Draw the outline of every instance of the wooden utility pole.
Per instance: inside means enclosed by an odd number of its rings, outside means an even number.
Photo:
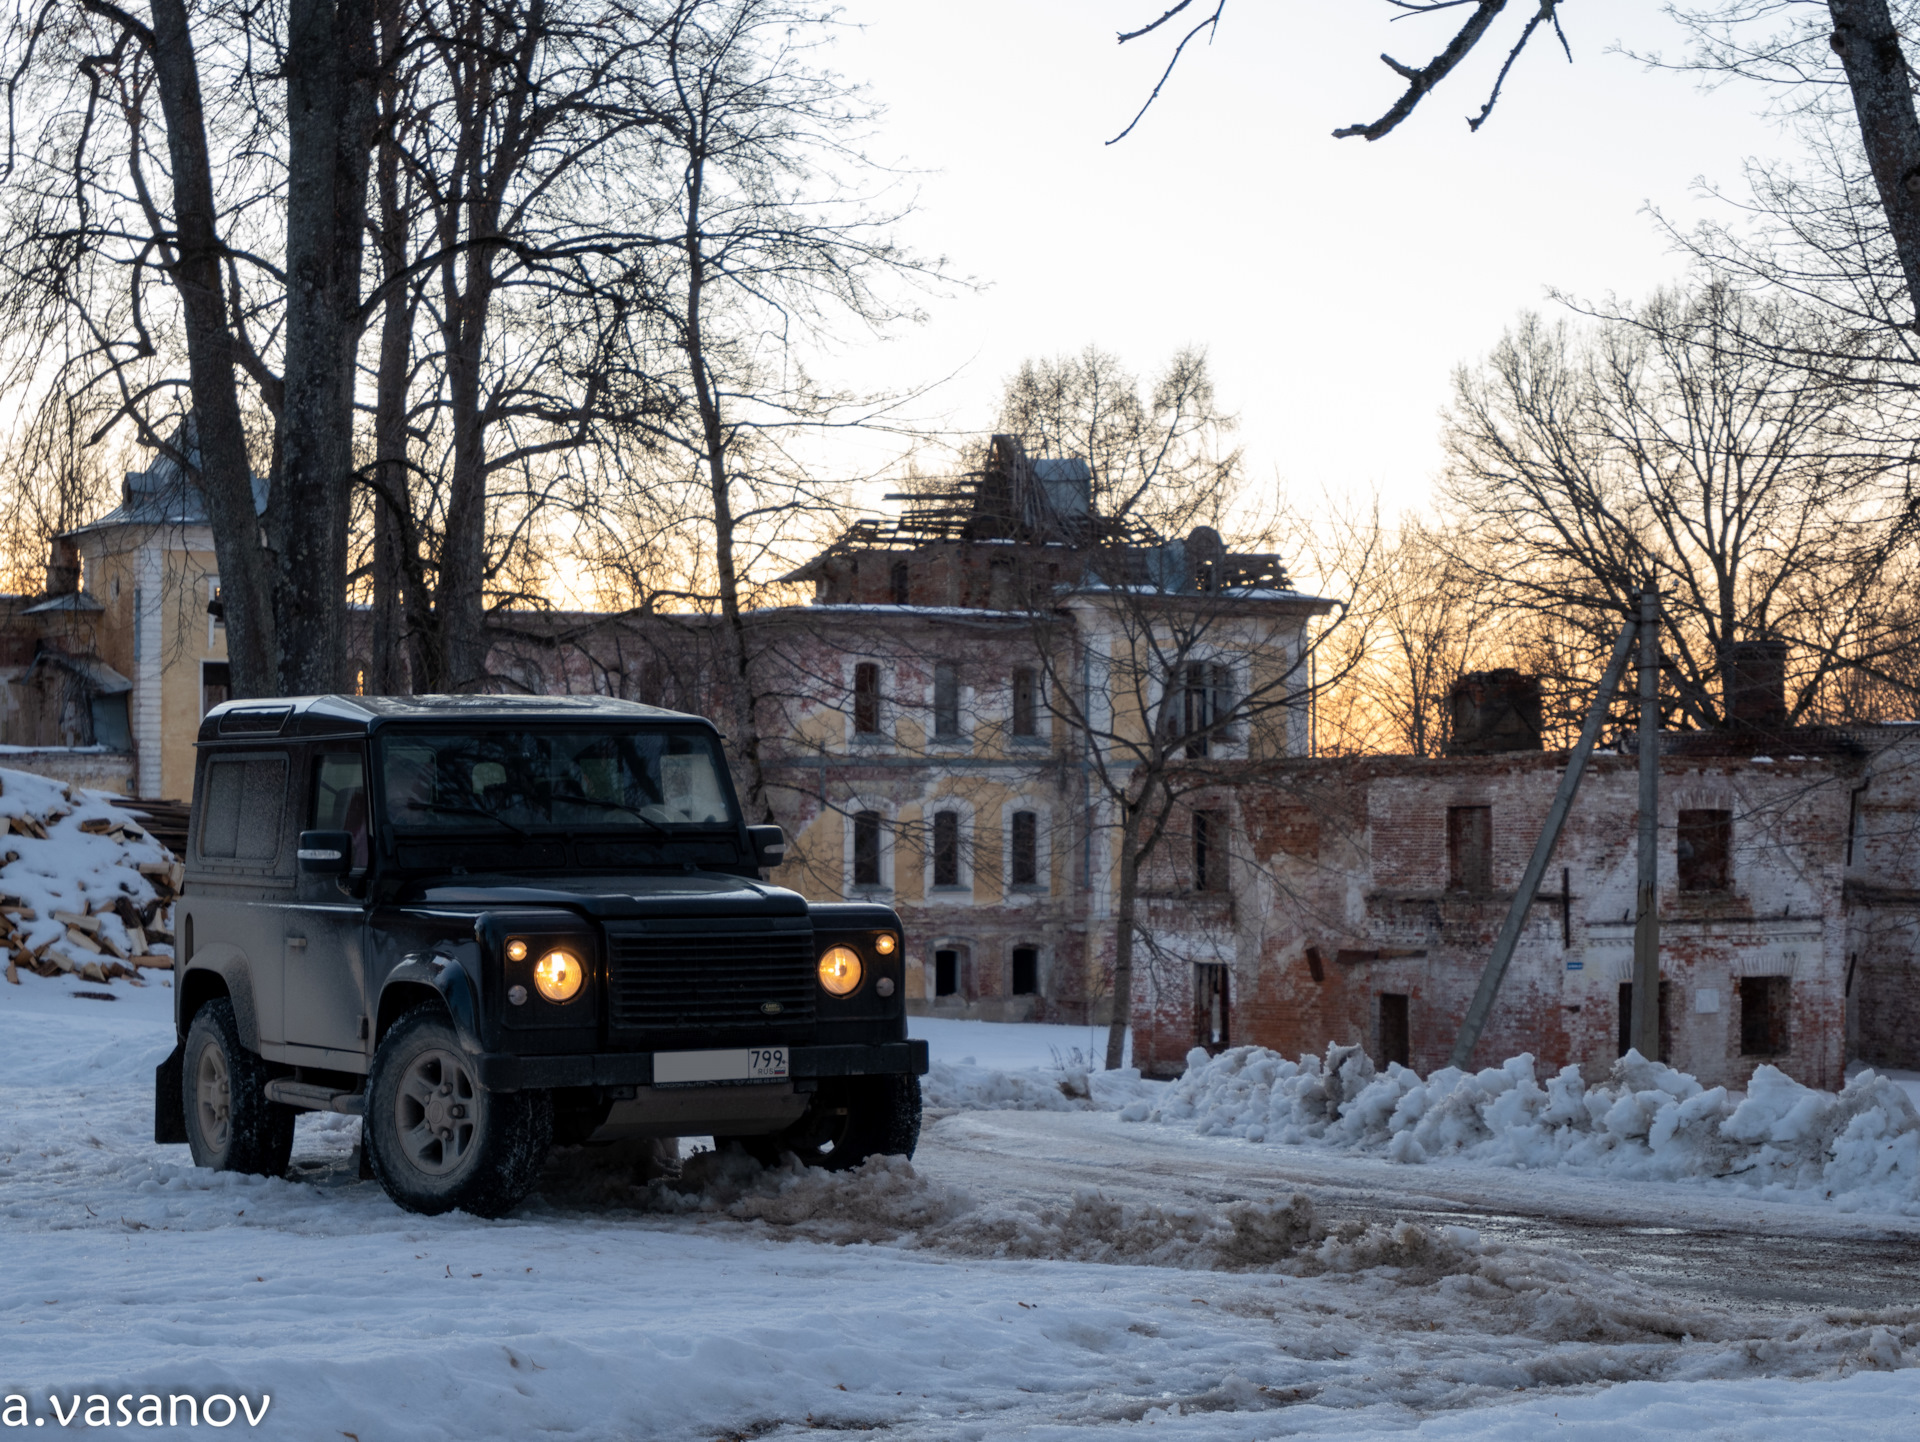
[[[1647,1060],[1660,1060],[1659,1033],[1658,811],[1660,726],[1658,700],[1660,654],[1659,637],[1659,594],[1651,580],[1641,593],[1638,648],[1641,713],[1638,738],[1639,770],[1637,886],[1629,1044]]]
[[[1631,618],[1624,625],[1521,882],[1456,1039],[1449,1065],[1464,1070],[1470,1068],[1473,1050],[1482,1033],[1546,869],[1569,812],[1623,672],[1638,623]],[[1571,903],[1564,898],[1570,884],[1563,879],[1563,906]]]

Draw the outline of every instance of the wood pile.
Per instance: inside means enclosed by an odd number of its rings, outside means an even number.
[[[0,953],[7,981],[19,985],[22,967],[46,978],[64,974],[99,983],[122,977],[140,985],[140,970],[172,971],[174,958],[151,948],[173,943],[171,906],[184,884],[184,866],[175,860],[139,862],[136,869],[156,895],[142,906],[123,891],[86,898],[79,909],[52,910],[47,918],[65,927],[34,946],[28,942],[29,927],[42,919],[34,907],[0,883]],[[43,816],[0,817],[0,837],[12,835],[46,841],[50,827],[71,814],[71,808],[55,807]],[[152,840],[148,833],[132,820],[101,817],[80,821],[78,831],[123,843]],[[5,864],[20,859],[19,850],[4,851]],[[102,924],[109,915],[118,921],[117,927]]]

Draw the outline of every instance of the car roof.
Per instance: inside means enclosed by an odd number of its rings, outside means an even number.
[[[329,694],[312,696],[250,699],[219,704],[204,716],[197,741],[229,743],[256,739],[364,734],[393,723],[420,722],[454,723],[463,726],[499,721],[514,723],[581,723],[649,722],[692,723],[712,728],[708,719],[600,695],[497,695],[489,694],[374,696]]]

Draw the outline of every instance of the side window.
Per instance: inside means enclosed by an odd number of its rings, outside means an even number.
[[[357,871],[368,864],[368,824],[364,759],[356,752],[322,753],[315,761],[308,829],[350,832],[353,837],[353,866]]]
[[[204,785],[198,849],[203,858],[268,865],[278,858],[288,764],[284,754],[261,756],[236,756],[210,760]]]

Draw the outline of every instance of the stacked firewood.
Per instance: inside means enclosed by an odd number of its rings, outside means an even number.
[[[97,983],[123,977],[139,985],[140,970],[173,970],[171,907],[184,882],[184,866],[172,859],[137,863],[137,869],[155,895],[142,905],[124,891],[87,897],[80,908],[51,910],[47,918],[65,929],[47,936],[40,913],[23,897],[0,886],[0,957],[4,957],[6,981],[18,984],[21,968],[45,977],[67,974]],[[40,841],[49,840],[49,827],[72,813],[57,806],[45,816],[0,817],[0,835],[14,834]],[[78,831],[125,843],[150,840],[138,824],[123,818],[93,818],[79,822]],[[4,852],[6,864],[20,859],[18,849]],[[30,944],[29,931],[41,933],[39,944]],[[105,924],[111,916],[118,925]]]

